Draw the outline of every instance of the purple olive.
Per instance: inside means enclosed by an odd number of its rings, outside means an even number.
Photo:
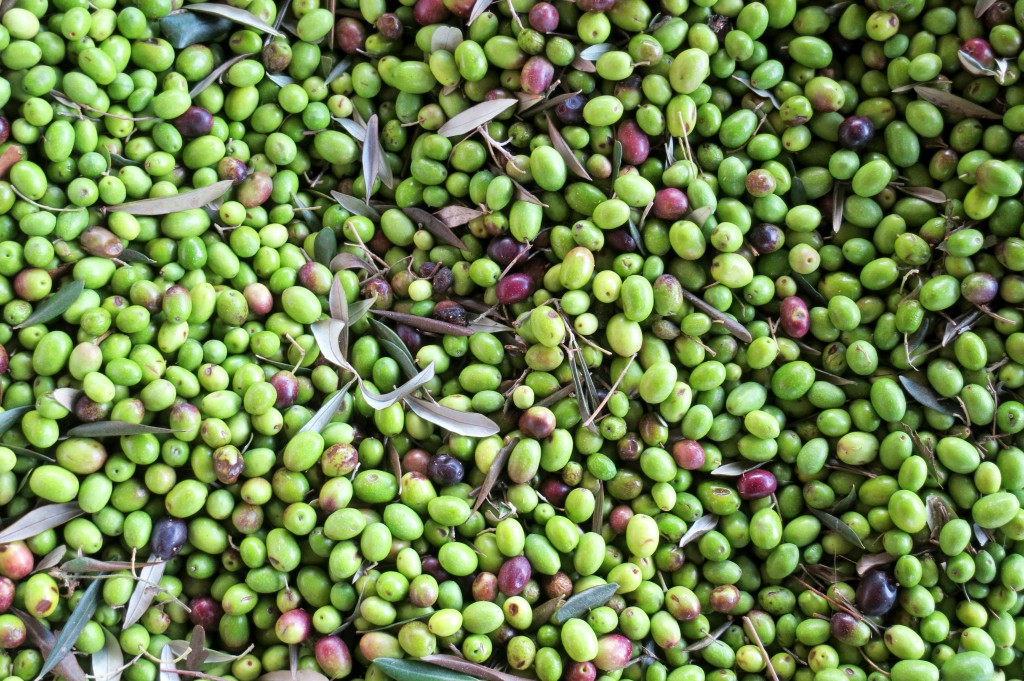
[[[212,128],[214,118],[211,112],[201,107],[193,105],[188,108],[184,113],[170,121],[170,122],[184,138],[188,139],[200,137],[209,134]]]
[[[838,132],[838,142],[846,149],[858,151],[864,148],[873,138],[875,131],[873,122],[867,116],[855,116],[847,117],[840,125]]]
[[[523,273],[517,273],[508,275],[499,280],[495,287],[495,293],[498,303],[505,305],[510,305],[527,300],[533,293],[535,289],[535,284],[531,277]]]
[[[687,195],[682,190],[672,187],[659,189],[655,195],[653,210],[654,215],[660,219],[673,221],[681,219],[685,216],[689,209],[689,204]]]
[[[218,601],[206,596],[203,596],[192,599],[189,603],[189,618],[192,624],[207,629],[215,629],[224,613]]]
[[[317,663],[326,675],[331,679],[343,678],[349,675],[352,669],[352,655],[347,645],[340,637],[331,635],[322,638],[314,645],[314,653]]]
[[[583,120],[583,108],[588,101],[586,97],[577,94],[559,103],[555,108],[555,113],[561,123],[568,124],[577,124]]]
[[[706,459],[706,454],[704,449],[700,443],[695,440],[684,440],[677,441],[673,444],[672,451],[673,458],[680,467],[686,470],[698,470],[703,466]]]
[[[163,560],[168,560],[179,552],[188,538],[187,524],[182,519],[166,517],[159,520],[153,525],[150,540],[150,547],[153,555]]]
[[[600,638],[598,642],[598,654],[594,661],[595,665],[599,670],[607,672],[622,669],[630,661],[633,649],[631,640],[620,634],[609,634]]]
[[[520,74],[522,90],[531,94],[543,94],[550,86],[554,78],[554,67],[546,57],[538,55],[529,58],[523,66]]]
[[[873,570],[863,576],[857,586],[856,593],[856,604],[863,614],[871,616],[879,616],[887,614],[895,605],[898,593],[897,583],[891,575],[881,570]]]
[[[427,467],[427,476],[436,484],[447,486],[461,482],[465,474],[465,470],[461,461],[448,454],[437,454],[430,462]]]
[[[400,20],[397,14],[390,12],[386,12],[377,19],[375,26],[383,38],[390,41],[398,41],[402,36],[404,29]]]
[[[780,321],[782,329],[787,335],[793,338],[801,338],[809,332],[810,318],[806,303],[797,296],[789,296],[783,300],[780,306]]]
[[[755,469],[744,472],[737,481],[737,491],[740,497],[745,500],[750,500],[757,499],[768,496],[775,492],[777,485],[776,477],[770,471],[762,469]]]
[[[752,227],[746,234],[747,241],[754,250],[759,254],[765,254],[774,252],[781,248],[785,239],[783,231],[776,225],[769,223],[761,223]]]
[[[347,54],[355,54],[362,50],[365,46],[366,32],[361,22],[349,17],[345,17],[338,20],[335,26],[335,41],[338,49]]]
[[[497,578],[498,588],[505,596],[516,596],[521,594],[527,583],[532,578],[532,567],[528,559],[524,556],[515,556],[505,560],[498,572]]]
[[[275,389],[277,396],[275,407],[279,409],[290,407],[296,401],[299,386],[297,377],[291,371],[279,371],[270,378],[269,382]]]
[[[624,163],[631,165],[639,165],[646,161],[650,153],[650,140],[636,122],[632,120],[627,120],[618,127],[618,139],[622,146],[622,159]]]
[[[530,9],[528,16],[528,22],[533,29],[543,34],[553,33],[558,27],[560,15],[557,9],[553,4],[546,2],[539,2]]]
[[[441,0],[416,0],[413,10],[413,17],[416,22],[422,26],[441,23],[448,17],[449,11]]]

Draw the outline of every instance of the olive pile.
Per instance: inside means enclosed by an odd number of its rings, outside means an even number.
[[[1024,0],[843,0],[539,0],[231,0],[227,4],[153,0],[2,0],[0,21],[0,681],[108,681],[398,679],[405,681],[1007,681],[1024,679],[1024,397],[1024,84],[1020,84]]]

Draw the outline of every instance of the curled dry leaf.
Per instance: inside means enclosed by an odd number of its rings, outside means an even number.
[[[345,323],[336,319],[328,318],[316,322],[311,326],[311,330],[322,357],[337,366],[346,367],[348,363],[345,358],[344,351],[340,343],[340,335],[346,327]]]
[[[485,125],[519,102],[511,98],[502,98],[504,99],[489,100],[473,106],[466,110],[454,116],[438,129],[437,133],[446,137],[453,137],[465,134],[474,130],[480,126]]]
[[[463,225],[485,214],[482,211],[464,206],[451,205],[443,208],[435,213],[435,217],[440,220],[447,226],[451,228]]]

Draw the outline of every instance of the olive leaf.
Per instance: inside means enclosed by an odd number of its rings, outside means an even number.
[[[593,62],[583,58],[579,55],[576,55],[570,65],[575,70],[591,74],[596,73],[596,68]]]
[[[397,333],[386,325],[371,317],[369,321],[377,336],[378,340],[386,353],[397,362],[405,375],[410,378],[418,372],[412,355],[408,348]]]
[[[331,261],[329,267],[332,271],[338,271],[344,269],[359,269],[370,270],[374,267],[371,264],[355,255],[347,252],[340,252]]]
[[[941,109],[967,117],[992,120],[1001,120],[1002,116],[993,112],[982,106],[951,93],[929,87],[915,86],[914,91],[922,99],[931,103]]]
[[[390,677],[404,681],[477,681],[472,676],[431,665],[424,662],[406,659],[378,657],[372,663]],[[262,677],[257,681],[289,681],[285,678],[269,679]]]
[[[159,20],[160,33],[161,37],[167,40],[177,51],[195,44],[209,44],[217,42],[233,28],[233,22],[226,18],[209,15],[195,14],[184,10],[171,13]]]
[[[980,546],[984,547],[992,538],[988,532],[977,523],[972,523],[973,534]]]
[[[842,386],[857,385],[857,381],[848,379],[842,377],[819,368],[815,367],[814,369],[817,375],[821,377],[824,381],[836,386]]]
[[[295,80],[285,74],[277,73],[267,73],[266,78],[280,87],[284,87],[291,84],[295,84]]]
[[[312,334],[322,357],[328,361],[346,369],[349,365],[344,355],[345,351],[340,342],[340,335],[347,325],[343,322],[332,318],[318,320],[311,326]]]
[[[163,575],[166,568],[166,561],[155,561],[156,556],[151,556],[148,565],[139,572],[139,578],[136,582],[133,592],[125,608],[122,632],[140,619],[154,599],[159,590],[158,584]]]
[[[451,205],[443,208],[435,213],[435,217],[443,222],[448,228],[464,225],[485,214],[482,211],[464,206]]]
[[[37,562],[33,569],[33,573],[47,571],[60,563],[67,551],[67,546],[62,544],[56,547],[45,555],[44,557]]]
[[[377,301],[377,297],[375,294],[373,297],[360,300],[347,306],[347,312],[348,326],[350,327],[362,320]]]
[[[313,259],[318,263],[328,268],[332,259],[337,253],[337,237],[335,233],[332,229],[322,228],[317,233],[314,239],[313,250]]]
[[[997,0],[978,0],[975,6],[974,11],[974,16],[979,19],[983,14],[997,2]]]
[[[963,49],[958,51],[957,56],[961,64],[967,72],[977,76],[987,76],[994,77],[998,74],[995,70],[986,66]]]
[[[564,603],[566,598],[563,594],[544,602],[534,607],[532,612],[533,618],[531,628],[535,629],[546,624],[550,621],[551,617]],[[601,514],[594,514],[596,516]]]
[[[472,509],[474,513],[478,510],[489,495],[499,477],[505,470],[508,458],[519,441],[519,437],[513,437],[498,451],[487,470],[484,480],[475,494],[475,500]]]
[[[944,204],[949,200],[942,191],[929,187],[895,185],[896,190],[915,198],[925,201],[938,204]]]
[[[753,340],[750,332],[742,325],[737,322],[733,317],[727,315],[694,294],[682,288],[683,296],[691,305],[707,315],[719,323],[725,328],[734,336],[745,343],[749,343]]]
[[[190,97],[195,98],[206,89],[215,82],[229,69],[236,63],[249,56],[243,53],[225,61],[216,68],[208,75],[193,86],[189,92]]]
[[[862,549],[865,548],[862,540],[848,524],[840,519],[824,511],[810,507],[810,512],[818,518],[822,525],[838,535],[849,543]]]
[[[519,113],[527,113],[534,115],[546,110],[554,107],[582,93],[579,91],[574,91],[546,98],[540,95],[536,95],[542,99],[527,106],[522,106],[522,101]]]
[[[92,669],[94,681],[119,681],[123,672],[124,660],[123,653],[118,639],[105,628],[103,628],[104,640],[104,646],[96,653],[92,654]]]
[[[548,117],[548,132],[553,146],[562,158],[569,170],[574,174],[588,181],[592,179],[571,148],[566,141],[564,137],[554,125],[550,117]]]
[[[331,191],[330,194],[344,209],[353,214],[369,218],[375,222],[380,221],[380,213],[372,207],[352,196],[336,191]]]
[[[437,334],[459,336],[472,336],[474,332],[463,326],[444,321],[412,314],[380,309],[372,309],[372,313],[406,325],[419,330]]]
[[[332,119],[342,127],[352,137],[361,143],[365,142],[366,136],[366,126],[350,118],[332,117]]]
[[[698,641],[683,648],[681,652],[695,652],[703,649],[709,646],[718,640],[732,625],[731,620],[724,623],[706,636]]]
[[[126,248],[121,251],[117,258],[122,261],[128,263],[143,263],[152,264],[157,262],[143,253],[135,250]]]
[[[283,37],[282,33],[264,22],[246,10],[241,8],[223,4],[207,3],[198,3],[185,6],[188,11],[200,12],[222,17],[234,22],[277,37]]]
[[[610,177],[615,178],[619,178],[623,154],[623,147],[621,141],[615,140],[613,144],[612,155],[612,172]]]
[[[571,596],[552,616],[552,622],[556,625],[561,625],[570,619],[580,617],[594,608],[602,606],[608,602],[618,591],[620,585],[614,582],[591,587]]]
[[[878,553],[874,554],[867,554],[861,557],[857,562],[856,566],[857,574],[861,576],[880,566],[888,564],[895,561],[895,557],[887,553]]]
[[[579,52],[578,56],[582,59],[593,62],[595,61],[601,56],[615,49],[615,46],[609,43],[602,43],[600,44],[592,45]]]
[[[298,433],[310,431],[320,433],[330,422],[339,409],[344,398],[355,379],[353,378],[332,395],[331,397],[324,401],[319,410],[299,429]]]
[[[13,328],[18,329],[48,322],[63,314],[75,303],[85,287],[85,281],[78,279],[73,279],[40,303],[24,321]]]
[[[329,291],[328,300],[329,310],[331,317],[340,321],[347,322],[347,299],[341,282],[341,278],[339,274],[335,274]]]
[[[471,26],[474,21],[487,10],[494,0],[475,0],[469,16],[467,20],[467,26]]]
[[[410,395],[434,378],[435,372],[434,363],[432,362],[421,371],[402,385],[385,394],[375,395],[368,390],[365,383],[360,383],[360,388],[364,401],[375,410],[385,410],[400,400]]]
[[[181,678],[178,672],[176,664],[176,656],[169,644],[165,644],[161,649],[158,681],[180,681]]]
[[[32,410],[32,406],[21,406],[4,410],[3,412],[0,412],[0,434],[3,434],[16,424],[20,423],[21,419],[28,411]]]
[[[0,533],[0,544],[28,539],[48,530],[58,527],[84,513],[75,501],[55,504],[46,504],[24,514],[5,528]]]
[[[205,630],[198,626],[193,628],[192,635],[189,641],[175,640],[168,642],[177,657],[186,655],[185,668],[191,670],[196,670],[203,664],[217,664],[228,663],[238,660],[250,651],[252,646],[237,654],[230,654],[205,647]],[[197,666],[193,663],[201,657],[203,662]]]
[[[466,250],[466,245],[452,230],[446,223],[423,209],[415,207],[406,207],[401,210],[420,227],[424,229],[445,243],[461,250]]]
[[[490,667],[469,661],[462,657],[444,654],[431,654],[418,659],[423,662],[457,672],[465,673],[483,681],[521,681],[522,677],[499,671]]]
[[[108,213],[117,211],[139,216],[159,216],[186,210],[200,208],[213,201],[222,197],[232,186],[233,180],[222,180],[207,186],[181,193],[173,196],[159,197],[140,200],[103,208],[103,212]]]
[[[844,213],[846,196],[845,185],[837,182],[834,186],[832,200],[832,224],[833,234],[838,233],[842,225]]]
[[[770,101],[776,110],[782,107],[778,99],[770,90],[758,88],[751,83],[748,77],[733,74],[732,78],[742,84],[752,92],[757,95]]]
[[[489,100],[473,106],[451,118],[437,130],[437,134],[447,137],[453,137],[465,134],[474,130],[480,126],[485,125],[518,103],[517,99],[503,98],[501,99]]]
[[[362,152],[362,172],[365,188],[365,202],[368,203],[373,192],[374,185],[379,175],[382,162],[378,138],[378,117],[374,113],[367,122],[366,132]]]
[[[683,547],[699,538],[716,527],[719,521],[719,516],[712,514],[705,514],[693,522],[681,538],[679,542],[679,548]]]
[[[70,429],[64,434],[64,438],[79,437],[95,438],[106,437],[118,437],[145,434],[172,434],[181,431],[169,428],[121,421],[99,421],[79,425]]]
[[[352,60],[346,56],[335,64],[328,74],[324,75],[325,84],[328,85],[348,70],[352,64]]]
[[[768,462],[764,462],[751,466],[749,460],[720,465],[709,473],[713,476],[730,477],[740,476],[749,471],[757,469],[765,465]]]
[[[73,575],[80,574],[125,570],[134,570],[138,568],[158,564],[154,562],[147,563],[124,561],[103,561],[84,556],[80,556],[71,559],[60,565],[59,572]]]
[[[943,414],[964,420],[963,412],[955,409],[943,401],[931,388],[916,382],[903,375],[899,375],[897,378],[904,389],[913,399],[921,405]]]
[[[287,670],[266,673],[259,677],[256,681],[330,681],[324,674],[310,669],[299,669],[294,672]]]
[[[481,316],[467,323],[467,328],[474,332],[496,333],[509,332],[515,331],[512,327],[483,316]]]
[[[430,52],[435,52],[443,50],[453,53],[458,45],[464,40],[462,31],[458,28],[454,26],[440,25],[434,32],[431,37],[430,48]]]
[[[486,437],[497,434],[500,430],[497,424],[489,418],[481,414],[473,412],[464,412],[433,402],[409,396],[402,399],[409,409],[422,419],[456,434],[476,438]]]
[[[17,616],[25,625],[27,636],[34,646],[38,648],[47,664],[56,657],[56,661],[49,671],[56,671],[56,675],[62,677],[67,681],[86,681],[86,676],[74,655],[65,654],[58,657],[52,654],[57,639],[52,632],[44,626],[40,620],[16,608],[11,608],[10,612]],[[39,679],[43,675],[41,674],[35,678]]]
[[[74,657],[71,653],[72,648],[95,612],[99,603],[99,598],[103,584],[102,580],[94,580],[85,591],[57,636],[36,678],[37,681],[56,668],[65,658]]]

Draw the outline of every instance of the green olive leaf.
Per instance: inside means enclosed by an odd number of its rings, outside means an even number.
[[[0,532],[0,544],[4,544],[27,539],[34,537],[43,532],[60,526],[84,513],[75,501],[55,504],[46,504],[26,513],[11,523]]]
[[[682,652],[695,652],[704,649],[717,641],[732,625],[732,621],[730,620],[721,625],[713,631],[708,633],[708,635],[698,641],[683,648]]]
[[[181,681],[176,664],[176,656],[169,644],[164,644],[161,650],[159,668],[159,681]]]
[[[355,379],[354,378],[343,386],[324,402],[319,410],[299,429],[298,433],[309,431],[320,433],[330,422],[339,409],[344,398]]]
[[[549,116],[547,120],[549,136],[552,142],[552,145],[562,158],[566,165],[571,172],[581,178],[590,181],[592,178],[575,154],[561,133],[555,126]]]
[[[486,666],[469,661],[463,658],[445,654],[430,654],[419,659],[423,662],[457,672],[468,674],[483,681],[520,681],[522,677],[515,676]]]
[[[361,201],[355,197],[336,191],[331,191],[330,194],[344,209],[353,214],[367,217],[377,223],[380,219],[380,213],[374,208]]]
[[[472,336],[474,332],[466,327],[444,321],[412,314],[380,309],[372,309],[372,313],[425,332],[456,336]]]
[[[578,56],[582,59],[593,62],[595,61],[601,56],[615,49],[615,46],[609,43],[602,43],[600,44],[592,45],[580,51]]]
[[[953,408],[947,403],[943,402],[941,398],[929,387],[914,381],[904,375],[899,375],[897,378],[904,389],[913,399],[921,405],[943,414],[964,420],[963,412]]]
[[[74,658],[70,651],[95,612],[99,603],[99,598],[103,584],[103,580],[94,580],[85,591],[57,636],[35,681],[37,681],[56,668],[58,664],[68,657]]]
[[[347,316],[349,326],[356,324],[364,318],[377,301],[377,297],[375,294],[373,297],[360,300],[347,306]]]
[[[719,516],[712,514],[705,514],[693,522],[681,538],[680,537],[679,546],[681,548],[702,536],[716,527],[719,520]]]
[[[225,18],[235,23],[241,24],[250,28],[279,37],[283,37],[282,33],[264,22],[245,9],[228,5],[212,3],[198,3],[188,5],[184,8],[189,11],[206,13]]]
[[[190,89],[189,93],[190,97],[195,98],[206,89],[215,82],[232,66],[249,55],[241,54],[227,60],[222,63],[209,74]]]
[[[468,133],[479,127],[487,124],[510,108],[518,103],[518,99],[506,98],[489,100],[473,106],[452,117],[437,130],[437,134],[447,137],[454,137]]]
[[[124,262],[129,263],[143,263],[152,264],[157,262],[143,253],[133,249],[123,249],[117,257]]]
[[[99,421],[78,425],[64,432],[63,438],[80,437],[90,438],[130,436],[144,434],[171,434],[182,431],[169,428],[121,421]]]
[[[37,647],[44,658],[43,668],[47,671],[56,671],[56,675],[63,677],[67,681],[86,681],[86,676],[74,655],[69,653],[70,648],[59,655],[55,651],[57,640],[54,634],[36,618],[16,608],[11,608],[11,612],[19,618],[25,626],[29,640]],[[39,680],[44,674],[40,673],[35,679]],[[71,644],[75,643],[73,638]]]
[[[933,88],[918,86],[912,88],[920,98],[931,103],[941,109],[970,118],[994,120],[1001,120],[1002,116],[982,106],[954,94]]]
[[[499,450],[488,469],[483,482],[475,494],[475,500],[472,509],[473,513],[477,511],[487,498],[497,481],[499,477],[505,470],[508,457],[519,441],[519,437],[513,437]]]
[[[400,386],[385,394],[374,394],[367,389],[365,383],[360,384],[363,400],[375,410],[385,410],[400,400],[410,395],[434,378],[435,372],[434,364],[432,361],[428,366]]]
[[[314,260],[325,267],[329,267],[331,261],[337,252],[337,237],[335,233],[332,229],[320,229],[314,240]]]
[[[473,676],[453,671],[419,661],[395,658],[376,658],[372,663],[390,677],[404,681],[476,681]],[[285,679],[268,679],[262,678],[257,681],[288,681]]]
[[[412,355],[408,348],[397,333],[386,325],[371,317],[368,320],[385,352],[397,362],[405,375],[410,378],[417,374],[417,369]]]
[[[332,117],[332,120],[340,125],[352,137],[361,143],[365,142],[367,130],[365,126],[350,118]]]
[[[849,543],[862,549],[864,545],[861,539],[847,523],[836,517],[824,511],[818,509],[810,508],[810,512],[818,518],[822,525],[831,531],[837,534]]]
[[[561,625],[570,619],[582,616],[594,608],[602,606],[608,602],[618,591],[620,585],[616,583],[609,583],[591,587],[576,594],[567,599],[563,606],[552,615],[552,622],[557,625]]]
[[[365,139],[363,143],[362,156],[362,172],[365,188],[365,202],[369,203],[375,183],[379,175],[382,160],[378,139],[378,121],[377,114],[372,114],[367,122]]]
[[[308,669],[301,669],[294,672],[288,670],[283,670],[264,674],[257,679],[257,681],[329,681],[328,677],[319,672]]]
[[[340,341],[340,335],[347,325],[342,321],[331,318],[316,321],[311,327],[312,334],[322,357],[333,364],[345,368],[349,365],[344,355],[344,351]]]
[[[152,556],[150,563],[140,571],[132,594],[125,608],[122,632],[140,619],[154,599],[159,590],[158,584],[164,573],[167,562],[161,561],[152,562]]]
[[[13,328],[18,329],[48,322],[63,314],[75,303],[84,289],[86,283],[82,280],[74,279],[63,286],[57,291],[42,301],[24,321]]]
[[[124,660],[123,653],[117,638],[103,627],[104,641],[104,646],[96,653],[92,655],[92,669],[94,681],[119,681],[123,672]]]
[[[61,544],[49,552],[41,559],[37,562],[33,569],[32,573],[45,572],[58,565],[67,552],[67,545]]]
[[[172,12],[159,20],[160,33],[177,51],[194,44],[208,44],[215,43],[232,29],[233,23],[230,19],[208,15],[195,14],[186,11]]]
[[[452,230],[447,224],[430,213],[420,208],[414,207],[405,207],[402,210],[417,226],[424,229],[445,243],[461,250],[466,250],[466,245]]]
[[[223,180],[210,185],[171,196],[145,199],[107,207],[102,210],[106,213],[118,211],[138,216],[160,216],[191,209],[200,208],[222,197],[232,186],[233,180]]]
[[[33,408],[29,406],[21,406],[7,409],[0,413],[0,434],[4,433],[16,424],[20,423],[23,416]]]
[[[407,396],[402,400],[415,414],[424,420],[439,426],[453,433],[460,435],[479,438],[494,435],[500,432],[499,426],[489,418],[481,414],[473,412],[463,412],[428,400]]]
[[[734,336],[745,343],[750,343],[753,339],[749,331],[742,325],[737,322],[732,316],[728,316],[699,297],[689,291],[682,289],[683,296],[693,306],[706,314],[715,321],[721,324]]]
[[[755,94],[771,102],[775,109],[779,109],[781,105],[778,99],[770,90],[758,88],[753,85],[747,77],[737,75],[733,75],[732,78],[742,84]]]

